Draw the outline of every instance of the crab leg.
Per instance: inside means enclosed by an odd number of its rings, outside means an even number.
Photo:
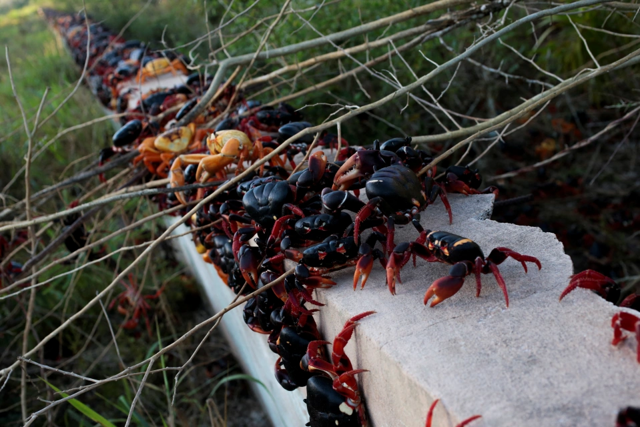
[[[617,286],[616,282],[610,278],[600,273],[593,270],[586,270],[572,276],[568,286],[562,293],[559,298],[560,301],[571,292],[579,287],[584,289],[588,289],[594,291],[604,298],[607,299],[607,287]]]
[[[358,324],[357,322],[365,317],[375,313],[375,311],[368,311],[355,316],[350,319],[345,323],[341,332],[335,337],[332,347],[332,361],[337,372],[351,371],[352,367],[351,363],[344,350],[348,342],[351,338],[354,330]]]

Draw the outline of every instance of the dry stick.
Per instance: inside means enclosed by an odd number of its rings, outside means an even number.
[[[143,224],[162,216],[184,209],[185,206],[175,206],[175,207],[155,213],[116,231],[108,235],[97,241],[83,247],[75,251],[64,257],[51,262],[35,273],[33,275],[40,275],[47,271],[53,267],[71,259],[104,243],[105,243],[121,234],[137,228]],[[0,290],[0,294],[5,293],[18,286],[29,281],[34,276],[29,276],[15,282],[8,286]],[[196,203],[191,201],[190,205]]]
[[[33,268],[32,274],[33,280],[36,280],[35,273],[35,266],[63,242],[68,237],[86,221],[101,209],[101,207],[97,206],[88,211],[87,213],[81,216],[70,225],[66,227],[62,233],[61,233],[42,250],[38,254],[34,254],[23,266],[23,272]]]
[[[237,35],[234,39],[226,43],[221,43],[221,47],[211,52],[211,55],[215,56],[215,55],[224,50],[249,34],[253,33],[255,30],[266,22],[277,17],[279,14],[275,14],[262,18],[253,25],[253,26]],[[305,12],[317,9],[321,6],[317,5],[295,11],[296,12]],[[341,0],[333,0],[335,1],[328,2],[324,4],[326,6],[343,1]],[[285,16],[289,14],[294,13],[294,10],[285,12]],[[208,65],[214,65],[213,63]]]
[[[594,135],[560,151],[550,158],[520,169],[503,174],[494,176],[487,178],[491,181],[513,177],[523,173],[532,171],[540,167],[553,162],[567,155],[571,152],[589,145],[593,142],[598,139],[606,133],[617,127],[623,122],[634,116],[640,110],[640,106],[631,111],[621,118],[611,122],[603,129]]]
[[[82,172],[61,182],[38,192],[31,196],[31,201],[37,200],[53,192],[90,178],[113,169],[125,163],[127,163],[139,154],[137,149],[116,158],[105,165],[91,170]],[[6,217],[12,212],[22,209],[25,204],[25,200],[21,200],[21,201],[4,209],[0,214],[0,219]]]
[[[320,132],[317,132],[315,136],[313,142],[312,140],[312,144],[308,147],[304,157],[296,166],[289,175],[291,176],[296,173],[301,166],[306,162],[309,157],[311,153],[311,152],[319,140]]]
[[[364,43],[353,47],[317,56],[308,60],[300,62],[287,66],[281,68],[270,73],[247,81],[241,85],[240,89],[245,89],[256,84],[267,82],[287,72],[298,71],[308,66],[315,65],[332,60],[341,58],[349,54],[349,55],[375,48],[386,46],[389,41],[394,41],[424,33],[442,20],[432,20],[417,27],[412,28],[408,30],[401,31],[385,38],[377,40],[373,42]]]
[[[220,194],[239,182],[263,164],[286,149],[291,143],[306,135],[329,128],[341,122],[373,109],[405,94],[423,84],[437,74],[469,56],[489,42],[522,24],[528,23],[538,18],[581,7],[604,2],[601,0],[581,0],[570,4],[560,6],[535,13],[514,22],[500,31],[495,33],[472,47],[460,56],[445,63],[417,81],[410,84],[377,101],[358,108],[347,113],[342,116],[317,126],[304,129],[284,142],[272,152],[255,163],[242,173],[221,186],[213,193],[201,201],[190,211],[172,225],[111,282],[107,287],[81,309],[43,339],[23,357],[29,357],[77,318],[81,316],[93,306],[99,299],[113,288],[131,270],[172,232],[206,204],[213,200]],[[639,51],[616,62],[615,67],[601,67],[597,73],[603,73],[617,67],[634,63],[633,59],[640,51]],[[69,396],[53,403],[44,409],[32,414],[29,424],[40,414],[52,405],[65,401],[76,396]],[[0,379],[7,375],[21,362],[18,361],[0,371]],[[179,341],[193,333],[193,329],[177,341],[148,359],[157,357],[170,349]],[[236,304],[225,309],[209,320],[216,319],[245,300],[244,298]],[[252,295],[264,289],[264,287],[249,295]],[[143,365],[145,361],[135,367]],[[123,371],[120,375],[127,373]]]
[[[67,128],[61,131],[53,137],[46,142],[39,150],[35,152],[33,156],[33,160],[37,159],[49,146],[65,135],[72,132],[92,125],[101,122],[124,116],[129,113],[123,113],[121,114],[115,114],[91,120],[87,122]],[[5,186],[2,191],[6,191],[17,180],[24,170],[24,165]]]
[[[33,141],[34,135],[38,128],[38,122],[49,88],[46,89],[44,93],[37,111],[34,126],[32,131],[29,130],[27,118],[21,102],[18,96],[13,77],[10,60],[8,46],[5,47],[7,66],[10,81],[13,94],[22,116],[25,130],[28,140],[28,146],[26,158],[25,181],[25,199],[27,200],[26,213],[27,219],[31,219],[30,190],[30,169],[32,157]],[[32,289],[29,298],[22,344],[22,349],[23,355],[28,348],[28,341],[35,301],[35,289]],[[23,361],[21,376],[21,408],[23,421],[26,421],[27,416],[26,393],[26,365]],[[29,238],[32,245],[32,253],[35,253],[37,243],[35,225],[29,228]],[[32,282],[35,283],[35,277]]]
[[[148,365],[147,369],[134,398],[132,402],[126,422],[124,427],[128,427],[130,424],[134,410],[136,404],[144,387],[144,385],[148,377],[150,371],[153,364],[154,360],[151,360]]]
[[[136,245],[121,247],[107,254],[100,258],[89,261],[71,270],[49,278],[42,282],[36,283],[28,287],[23,288],[11,294],[0,297],[0,301],[13,297],[34,288],[38,288],[65,276],[73,274],[90,266],[101,262],[119,253],[123,252],[148,247],[153,241],[149,241]],[[167,237],[164,241],[172,240],[210,227],[214,223],[191,229],[187,232],[180,234]],[[221,222],[218,220],[213,223]]]
[[[221,320],[219,317],[214,324],[207,332],[198,345],[192,353],[188,360],[179,368],[174,378],[174,382],[173,395],[170,404],[173,405],[175,401],[176,393],[177,395],[177,389],[179,382],[179,377],[182,372],[186,366],[192,362],[201,347],[206,341],[215,328],[217,327]],[[247,281],[241,288],[232,301],[231,304],[235,303],[243,292],[247,285]]]
[[[341,124],[342,123],[338,122],[337,127],[337,134],[338,142],[336,152],[336,156],[335,154],[334,161],[335,161],[340,154],[340,153],[342,146],[342,135]]]
[[[80,198],[79,201],[81,201],[89,197],[95,192],[101,189],[112,181],[117,179],[121,175],[126,174],[126,170],[122,171],[122,172],[105,183],[101,184]],[[3,261],[0,261],[0,269],[16,254],[20,251],[26,246],[26,242],[25,242],[8,255]],[[54,225],[54,222],[48,222],[38,233],[38,238],[49,228]],[[13,284],[0,290],[0,293],[9,289],[15,287],[15,281]],[[23,271],[26,270],[23,265]]]
[[[87,381],[94,383],[100,381],[95,379],[76,374],[72,372],[67,372],[47,365],[41,364],[30,359],[27,359],[20,357],[21,360],[27,363],[30,363],[45,369],[51,370],[60,374],[70,376]]]
[[[11,222],[4,226],[0,227],[0,231],[10,230],[14,229],[21,228],[46,222],[80,212],[85,209],[108,204],[115,201],[132,198],[167,193],[175,193],[173,192],[209,187],[219,185],[219,181],[200,184],[193,184],[181,187],[149,189],[137,191],[118,194],[114,196],[104,197],[84,204],[79,206],[27,221]]]
[[[250,11],[255,5],[259,3],[260,0],[255,0],[250,6],[240,13],[238,14],[221,26],[216,28],[208,33],[193,40],[184,44],[173,47],[172,50],[176,50],[182,48],[187,47],[194,44],[198,44],[203,40],[209,37],[209,33],[214,34],[223,28],[229,25],[237,19]]]
[[[108,315],[105,307],[101,299],[99,302],[104,316],[107,322],[115,349],[122,368],[124,369],[126,366],[121,356],[115,333],[114,334],[113,328]]]
[[[310,93],[318,91],[335,84],[371,67],[385,61],[392,56],[396,54],[396,49],[386,53],[365,63],[364,64],[323,82],[315,84],[297,92],[279,98],[267,104],[273,106],[282,102],[286,102]],[[436,37],[439,37],[465,24],[470,20],[464,20],[455,24],[436,32],[431,33],[427,35],[417,37],[397,48],[397,52],[403,52]]]
[[[253,57],[249,63],[238,85],[239,89],[241,87],[249,71],[253,66],[260,53],[264,47],[273,30],[277,25],[280,21],[286,10],[289,6],[292,0],[286,0],[279,13],[277,17],[268,28],[261,41],[259,45],[257,50],[253,53]]]
[[[595,176],[591,180],[588,185],[590,186],[594,184],[595,180],[601,175],[613,159],[617,153],[620,148],[627,142],[629,137],[635,129],[640,119],[640,116],[637,116],[634,122],[628,132],[620,142],[616,146],[613,152],[605,163]]]
[[[470,0],[440,0],[433,3],[411,9],[397,14],[346,30],[334,33],[326,37],[322,37],[279,48],[268,50],[257,55],[253,53],[225,59],[218,62],[218,68],[210,86],[199,102],[182,120],[178,122],[178,126],[183,126],[192,121],[208,106],[228,67],[245,64],[260,59],[264,59],[293,54],[303,50],[314,48],[329,43],[343,40],[416,17],[438,10],[463,4],[470,3]],[[601,2],[605,0],[596,0]]]
[[[499,128],[533,110],[540,105],[573,88],[585,82],[610,71],[628,66],[640,61],[640,50],[636,50],[630,54],[606,66],[603,66],[589,73],[566,80],[552,88],[539,94],[524,102],[517,107],[502,114],[487,122],[465,129],[466,130],[473,128],[480,129],[475,133],[447,150],[422,169],[418,174],[421,175],[427,172],[434,166],[451,155],[457,150],[476,139],[478,136]],[[430,138],[428,137],[418,137],[413,140],[421,138]],[[455,131],[451,134],[459,132]]]
[[[530,117],[522,124],[511,131],[507,132],[509,125],[506,126],[503,130],[487,148],[479,155],[473,160],[466,165],[471,166],[477,162],[489,152],[499,141],[503,140],[503,136],[507,136],[525,127],[542,113],[547,107],[550,102],[549,100],[534,114]],[[456,164],[457,166],[466,155],[471,147],[471,143],[466,152]]]
[[[238,85],[240,87],[254,63],[260,52],[264,47],[273,29],[280,20],[284,12],[292,0],[286,0],[277,18],[268,29],[261,41],[249,64],[245,70]],[[231,109],[237,96],[240,91],[234,91],[231,99],[226,109],[221,116],[226,116],[227,112]],[[228,84],[235,78],[241,67],[239,64],[231,77],[227,80],[226,84]],[[217,98],[215,95],[208,103],[214,102]],[[216,95],[222,92],[220,89]]]
[[[284,273],[273,281],[267,284],[253,292],[235,301],[208,319],[198,324],[175,341],[152,356],[137,364],[129,367],[125,369],[118,374],[99,381],[98,383],[92,384],[75,393],[64,398],[50,403],[44,408],[32,414],[24,427],[28,427],[39,416],[53,407],[78,396],[107,382],[117,381],[128,376],[129,373],[146,364],[156,360],[161,356],[174,348],[192,335],[198,330],[212,323],[216,322],[228,312],[253,298],[263,292],[271,288],[282,281],[287,276],[294,272],[296,268],[292,268]],[[11,370],[4,369],[0,374],[4,374],[4,372],[10,373]]]

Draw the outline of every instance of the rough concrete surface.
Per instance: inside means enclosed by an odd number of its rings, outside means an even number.
[[[542,264],[542,271],[531,265],[526,275],[518,262],[508,259],[499,267],[509,290],[510,307],[506,309],[503,295],[492,275],[483,275],[482,296],[476,299],[474,278],[470,276],[457,294],[434,308],[425,307],[422,302],[425,291],[433,281],[448,274],[449,266],[418,259],[418,268],[408,264],[402,271],[403,284],[397,284],[397,296],[392,296],[387,289],[384,271],[377,262],[364,290],[352,291],[352,268],[331,275],[338,285],[331,289],[318,291],[318,299],[327,305],[321,309],[320,322],[325,337],[331,340],[349,317],[373,309],[378,313],[363,320],[347,350],[359,369],[370,369],[360,379],[373,426],[424,426],[427,411],[434,398],[442,399],[434,418],[434,426],[452,426],[475,413],[483,416],[470,426],[615,426],[615,414],[623,406],[640,404],[640,367],[635,360],[635,339],[618,347],[611,346],[611,318],[618,308],[588,291],[578,289],[560,303],[557,299],[572,273],[572,263],[553,234],[533,228],[482,220],[491,214],[493,195],[465,196],[451,195],[454,222],[451,226],[441,202],[429,207],[421,216],[424,228],[449,231],[475,240],[487,255],[494,247],[503,246],[538,258]],[[396,232],[396,243],[417,238],[415,228],[408,226]]]

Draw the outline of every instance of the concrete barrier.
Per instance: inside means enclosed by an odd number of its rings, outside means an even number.
[[[324,303],[318,321],[325,338],[332,339],[349,317],[373,309],[378,313],[363,320],[346,350],[356,366],[371,371],[359,376],[372,426],[423,426],[429,405],[438,397],[442,401],[435,413],[434,426],[452,426],[472,415],[483,415],[471,426],[615,426],[615,414],[623,406],[640,404],[640,367],[635,360],[635,339],[618,347],[611,346],[611,317],[619,309],[588,291],[577,290],[560,303],[557,299],[572,273],[572,263],[555,236],[535,228],[489,221],[493,202],[493,195],[463,196],[451,195],[454,223],[450,225],[441,202],[429,207],[421,216],[424,228],[449,231],[475,240],[487,255],[493,247],[502,246],[539,258],[542,263],[542,271],[531,265],[526,275],[519,262],[509,259],[499,266],[509,290],[510,306],[506,308],[502,292],[491,275],[483,275],[482,297],[475,298],[475,280],[470,276],[459,293],[434,308],[424,307],[422,300],[427,287],[436,279],[448,274],[449,266],[418,260],[418,268],[407,265],[402,272],[403,284],[397,284],[397,295],[392,297],[385,284],[385,272],[377,262],[364,290],[352,291],[353,268],[330,274],[339,285],[316,293],[318,300]],[[290,393],[280,390],[272,374],[275,357],[268,349],[265,336],[251,333],[241,320],[242,312],[238,309],[224,317],[222,327],[248,372],[263,381],[277,402],[258,387],[258,392],[275,425],[302,426],[307,420],[301,392]],[[212,268],[201,263],[189,237],[178,239],[180,249],[202,284],[208,298],[216,310],[225,306],[233,297]],[[397,230],[396,242],[416,239],[417,232],[410,226]]]

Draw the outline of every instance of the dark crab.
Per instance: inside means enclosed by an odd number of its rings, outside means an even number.
[[[629,406],[620,410],[617,416],[616,423],[616,427],[635,427],[640,426],[640,408],[633,407]]]
[[[561,300],[577,288],[581,288],[590,290],[596,293],[606,300],[621,307],[628,307],[640,311],[640,296],[635,294],[629,295],[620,302],[622,290],[619,284],[612,279],[594,270],[586,270],[572,276],[568,286],[562,293],[558,299]]]
[[[356,378],[356,375],[368,371],[361,369],[354,369],[349,358],[344,351],[359,321],[376,312],[370,311],[353,317],[346,322],[343,328],[333,341],[331,357],[327,358],[323,347],[329,343],[325,341],[313,341],[308,344],[307,352],[301,363],[311,373],[320,374],[311,377],[307,383],[307,397],[306,402],[311,421],[307,425],[313,427],[331,427],[335,426],[358,427],[368,425],[364,407]]]
[[[354,234],[357,242],[362,223],[372,215],[380,217],[393,219],[392,224],[407,224],[411,222],[415,225],[419,222],[419,212],[426,209],[439,195],[449,215],[450,222],[452,222],[452,212],[444,190],[432,178],[428,176],[421,182],[417,175],[409,169],[401,165],[392,165],[376,171],[366,183],[366,193],[369,201],[364,208],[359,211],[356,217]],[[389,235],[393,236],[393,229],[388,229]]]
[[[453,265],[448,276],[436,280],[428,289],[424,298],[425,306],[431,297],[435,296],[430,305],[434,306],[457,293],[464,283],[465,277],[471,274],[475,274],[477,289],[476,296],[480,296],[481,286],[481,274],[493,273],[495,278],[503,292],[507,308],[509,304],[508,294],[504,280],[497,266],[510,257],[521,263],[526,273],[527,269],[526,262],[534,263],[541,269],[541,262],[535,257],[520,254],[508,248],[498,247],[492,250],[489,256],[485,257],[479,245],[470,239],[442,231],[427,231],[425,249],[429,255],[429,262],[441,262]],[[408,262],[408,256],[404,255],[400,263],[400,267]],[[390,290],[395,293],[395,286],[390,284]],[[388,268],[387,275],[389,281],[390,273]],[[394,283],[393,279],[389,282]]]

